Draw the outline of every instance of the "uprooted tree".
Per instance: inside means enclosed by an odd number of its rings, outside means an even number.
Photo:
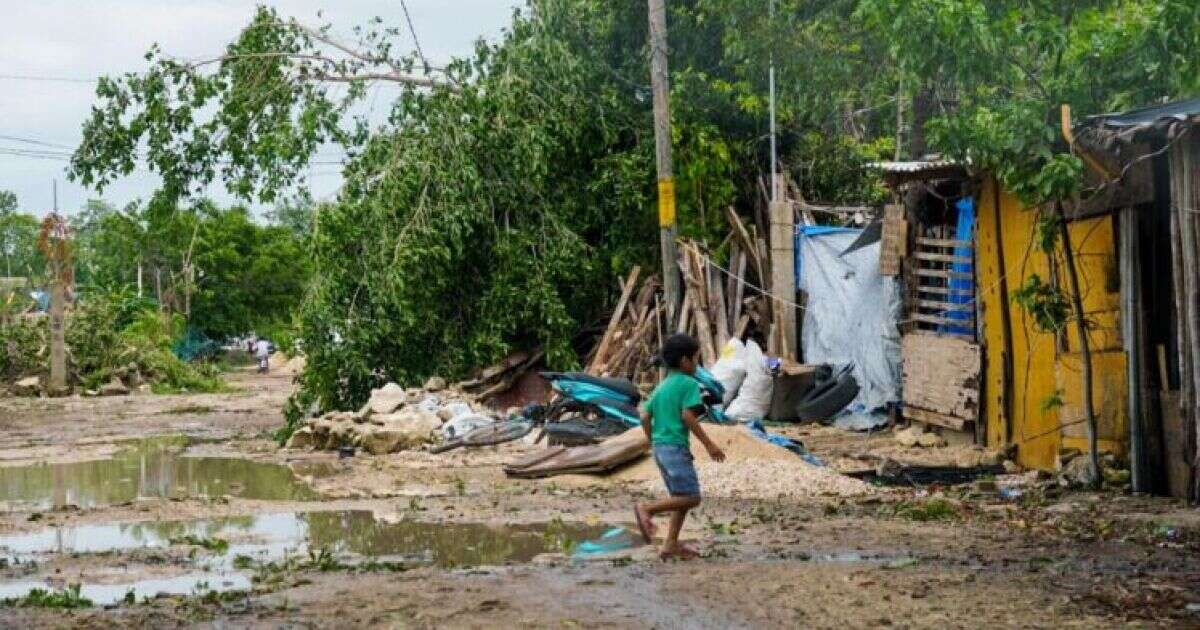
[[[314,217],[310,254],[317,270],[301,315],[301,332],[309,360],[295,408],[357,405],[383,379],[412,382],[434,372],[456,376],[515,347],[541,345],[555,366],[574,363],[573,335],[600,316],[616,275],[655,256],[651,124],[644,6],[596,0],[534,0],[495,44],[479,42],[473,56],[435,68],[397,51],[398,31],[375,22],[350,44],[261,8],[224,55],[188,64],[151,49],[149,72],[100,81],[96,106],[72,165],[75,178],[101,187],[144,161],[164,178],[160,196],[177,200],[219,178],[236,194],[269,202],[303,181],[303,166],[327,143],[338,143],[350,153],[340,198]],[[672,89],[681,232],[719,243],[723,208],[731,204],[752,216],[766,169],[766,60],[772,53],[778,68],[782,157],[808,199],[875,201],[882,192],[861,169],[863,162],[933,149],[968,160],[1029,201],[1050,202],[1078,192],[1080,164],[1057,144],[1057,106],[1070,101],[1080,113],[1096,113],[1197,90],[1200,9],[1188,1],[1100,0],[1076,3],[1029,1],[778,0],[773,19],[765,3],[753,0],[690,0],[670,3]],[[403,85],[386,124],[378,128],[347,113],[374,80]]]

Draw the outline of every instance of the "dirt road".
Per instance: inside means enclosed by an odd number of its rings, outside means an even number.
[[[7,506],[0,516],[0,596],[14,599],[0,610],[0,626],[16,626],[513,627],[644,627],[677,628],[812,627],[1200,627],[1200,520],[1195,511],[1166,500],[1109,494],[1025,492],[1018,500],[963,488],[883,491],[854,499],[706,500],[684,533],[698,544],[705,557],[689,563],[660,562],[647,546],[581,557],[582,543],[631,522],[630,503],[647,492],[643,485],[508,480],[498,468],[515,446],[439,455],[419,453],[340,459],[332,453],[298,453],[277,449],[270,439],[291,379],[241,372],[230,378],[237,391],[227,394],[44,400],[0,399],[0,490]],[[68,610],[71,583],[94,606]],[[34,607],[28,593],[34,587],[60,596]]]

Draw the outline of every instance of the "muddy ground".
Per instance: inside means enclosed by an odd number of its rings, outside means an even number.
[[[0,593],[19,593],[21,583],[60,588],[73,583],[116,589],[201,573],[216,576],[181,595],[149,597],[142,591],[111,605],[72,610],[11,604],[0,608],[0,625],[7,627],[203,626],[322,627],[826,627],[1200,627],[1200,519],[1194,509],[1163,499],[1025,487],[1020,497],[1004,498],[974,486],[882,490],[867,497],[796,500],[707,499],[684,530],[704,554],[695,562],[662,562],[646,547],[578,559],[579,540],[631,521],[630,505],[645,491],[607,482],[508,480],[497,466],[525,446],[513,445],[441,455],[418,453],[339,459],[336,454],[281,451],[270,438],[292,384],[289,376],[232,374],[234,393],[51,400],[0,398],[0,486],[8,496],[45,478],[58,485],[83,484],[88,492],[59,494],[49,504],[12,500],[0,516],[0,541],[6,561],[0,569]],[[842,469],[869,466],[874,452],[902,458],[890,438],[799,428],[810,448]],[[168,454],[133,459],[110,487],[103,463],[148,437],[160,437]],[[274,529],[310,536],[304,551],[263,552]],[[431,549],[426,558],[387,555],[415,545]],[[124,496],[128,476],[143,479],[136,496]],[[266,556],[239,555],[242,543]],[[23,465],[57,464],[25,474]],[[955,459],[953,448],[927,457]],[[144,482],[160,480],[157,491],[147,492]],[[128,537],[147,546],[121,546]]]

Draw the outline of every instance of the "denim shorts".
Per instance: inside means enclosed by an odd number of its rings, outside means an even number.
[[[698,478],[693,462],[693,457],[688,447],[670,444],[659,444],[653,446],[653,455],[669,494],[674,497],[699,497],[701,493]]]

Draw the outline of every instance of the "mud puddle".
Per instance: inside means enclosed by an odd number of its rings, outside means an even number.
[[[519,525],[492,525],[477,523],[441,523],[379,519],[370,510],[284,513],[207,520],[135,523],[54,528],[28,534],[0,537],[0,554],[10,567],[35,566],[52,561],[55,555],[122,552],[187,545],[198,548],[180,568],[183,574],[166,578],[142,579],[135,568],[125,568],[114,574],[108,566],[80,575],[81,594],[99,605],[119,602],[132,590],[136,599],[162,594],[185,595],[208,590],[223,591],[249,588],[254,568],[290,559],[302,564],[316,556],[335,559],[338,563],[355,564],[371,559],[416,566],[433,565],[447,568],[496,565],[526,562],[543,553],[569,551],[582,542],[602,535],[606,527],[556,522]],[[24,576],[20,580],[0,583],[0,598],[24,596],[33,588],[52,588],[62,579],[56,575],[53,583]],[[124,566],[131,559],[114,555],[111,564]]]
[[[30,509],[49,509],[72,505],[83,509],[125,503],[142,498],[197,498],[229,495],[247,499],[270,500],[315,500],[319,495],[285,466],[229,457],[190,457],[183,454],[187,442],[183,437],[139,441],[108,459],[55,464],[38,464],[0,468],[0,501],[11,507]]]

